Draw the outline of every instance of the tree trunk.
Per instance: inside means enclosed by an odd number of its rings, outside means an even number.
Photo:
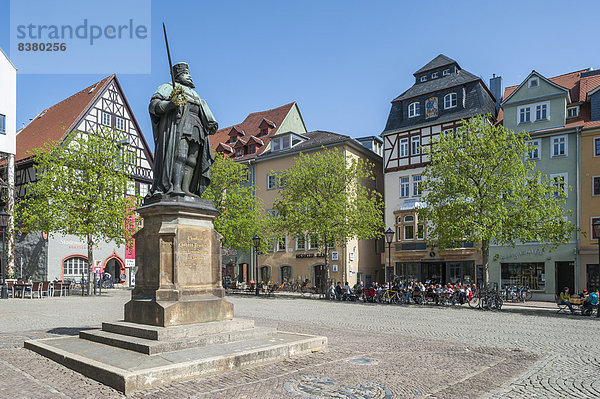
[[[488,270],[489,262],[489,241],[487,240],[482,240],[482,252],[483,274],[483,278],[484,286],[488,287],[487,286],[487,285],[489,281],[489,274]]]
[[[90,287],[92,283],[92,277],[94,274],[94,266],[93,249],[94,243],[92,234],[88,234],[87,240],[88,258],[88,281],[87,294],[90,295]],[[95,284],[94,286],[94,292],[95,290]],[[82,289],[83,291],[83,286]]]

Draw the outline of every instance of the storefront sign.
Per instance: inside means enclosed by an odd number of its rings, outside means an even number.
[[[315,254],[310,253],[308,254],[296,254],[296,258],[311,258],[315,257]]]
[[[499,257],[500,260],[502,260],[521,257],[521,256],[532,255],[542,256],[543,252],[541,248],[537,248],[535,249],[523,250],[515,253],[511,253],[506,255],[500,256]]]

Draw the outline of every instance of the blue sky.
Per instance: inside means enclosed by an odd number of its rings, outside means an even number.
[[[492,2],[480,1],[436,1],[432,2],[323,0],[319,1],[187,1],[181,0],[176,2],[151,1],[152,35],[151,74],[117,74],[138,121],[150,145],[152,135],[147,110],[149,98],[158,85],[169,80],[161,23],[166,22],[174,62],[188,61],[200,97],[206,99],[221,127],[241,122],[248,113],[272,108],[297,100],[308,130],[329,130],[355,137],[380,134],[385,125],[391,100],[413,84],[412,73],[440,53],[457,60],[461,67],[481,77],[487,84],[493,73],[503,76],[505,86],[520,83],[533,68],[548,77],[588,67],[600,68],[600,46],[596,28],[600,14],[600,1],[569,2],[548,0]],[[19,74],[18,79],[17,127],[25,124],[39,112],[108,75],[41,75]],[[9,53],[9,0],[0,0],[0,47]],[[95,1],[83,2],[91,14],[100,4]],[[56,13],[66,13],[58,0],[54,2]]]

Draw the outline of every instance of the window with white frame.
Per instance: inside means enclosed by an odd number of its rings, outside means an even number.
[[[88,263],[87,260],[81,257],[73,257],[66,259],[63,263],[63,272],[64,276],[80,276],[83,274],[87,274]]]
[[[433,74],[432,72],[431,78],[433,79],[438,78],[438,72],[434,72]]]
[[[559,136],[557,137],[552,137],[551,140],[551,157],[568,156],[567,137],[565,136]]]
[[[421,181],[421,175],[414,175],[412,176],[413,186],[413,196],[420,196],[421,194],[421,187],[420,189]]]
[[[414,102],[410,104],[408,108],[409,114],[409,118],[411,117],[415,117],[420,115],[420,103],[418,102]]]
[[[446,76],[450,74],[450,70],[449,69],[445,69],[444,71],[443,69],[443,76]]]
[[[453,108],[457,106],[457,94],[455,93],[450,93],[444,96],[444,108],[447,109]]]
[[[427,77],[426,76],[422,76],[420,79],[421,82],[423,82],[427,81]]]
[[[404,139],[400,139],[399,150],[399,157],[406,157],[409,155],[408,152],[408,138],[402,138]]]
[[[280,188],[284,188],[286,186],[286,182],[284,177],[277,177],[277,187]]]
[[[400,241],[402,236],[402,218],[401,216],[397,216],[396,219],[396,241]]]
[[[405,177],[400,177],[400,197],[402,198],[409,197],[409,177],[407,176]]]
[[[6,117],[4,114],[0,114],[0,134],[6,134]]]
[[[567,197],[568,191],[568,173],[559,173],[557,174],[551,174],[550,177],[553,182],[555,189],[555,196],[559,197],[560,196],[564,195],[564,197]]]
[[[568,107],[567,110],[567,118],[574,118],[578,116],[579,114],[579,106],[574,106],[576,107]]]
[[[116,117],[116,129],[121,130],[125,130],[125,121],[124,119],[120,117]]]
[[[295,246],[297,251],[302,251],[306,250],[306,237],[303,235],[297,235],[295,241]]]
[[[406,215],[408,216],[404,216],[404,240],[414,240],[414,216],[410,215]]]
[[[286,238],[287,237],[283,236],[278,239],[277,247],[277,251],[286,251]]]
[[[133,181],[129,181],[127,184],[127,194],[130,195],[135,195],[136,191],[135,182]]]
[[[518,123],[524,123],[531,122],[531,110],[530,106],[524,106],[522,107],[518,107]]]
[[[599,239],[600,237],[599,237],[595,234],[595,230],[594,230],[593,226],[596,221],[600,220],[600,217],[592,217],[590,218],[591,224],[591,230],[592,236],[591,238],[595,240]]]
[[[140,195],[141,197],[145,197],[148,193],[149,189],[149,186],[150,185],[141,183],[140,186]]]
[[[267,175],[267,189],[269,190],[274,189],[276,188],[276,184],[277,178],[275,174],[272,173]]]
[[[541,152],[540,141],[541,140],[532,140],[527,143],[530,148],[528,152],[528,159],[533,160],[539,160],[541,155],[540,150]]]
[[[411,139],[411,155],[419,155],[421,152],[420,148],[421,144],[421,137],[419,136],[413,136]]]
[[[539,120],[544,120],[548,119],[547,114],[548,103],[544,103],[542,104],[537,104],[536,107],[536,121]]]
[[[317,250],[319,241],[318,240],[318,236],[315,234],[309,234],[308,238],[309,240],[309,250]]]
[[[600,156],[600,137],[595,137],[594,140],[594,147],[593,152],[594,150],[594,156],[596,157]]]
[[[106,126],[111,126],[111,116],[109,113],[103,112],[102,113],[102,124]]]
[[[532,77],[528,82],[528,87],[535,87],[539,86],[539,81],[537,77]]]
[[[417,229],[417,240],[424,240],[425,236],[425,228],[424,224],[418,224]]]
[[[600,196],[600,176],[593,176],[592,181],[593,181],[592,194],[594,196]]]

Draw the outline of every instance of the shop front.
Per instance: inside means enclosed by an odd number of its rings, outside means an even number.
[[[490,247],[490,281],[498,283],[501,288],[508,287],[518,287],[527,288],[533,292],[533,300],[554,300],[555,295],[559,294],[565,287],[569,287],[571,292],[579,292],[585,288],[580,278],[581,274],[576,255],[576,249],[574,244],[565,244],[551,251],[545,250],[540,245],[519,245],[513,248],[496,246]]]
[[[425,284],[445,284],[449,283],[453,284],[460,283],[470,284],[475,282],[475,260],[468,261],[433,261],[411,262],[396,262],[395,274],[403,281],[419,281]]]

